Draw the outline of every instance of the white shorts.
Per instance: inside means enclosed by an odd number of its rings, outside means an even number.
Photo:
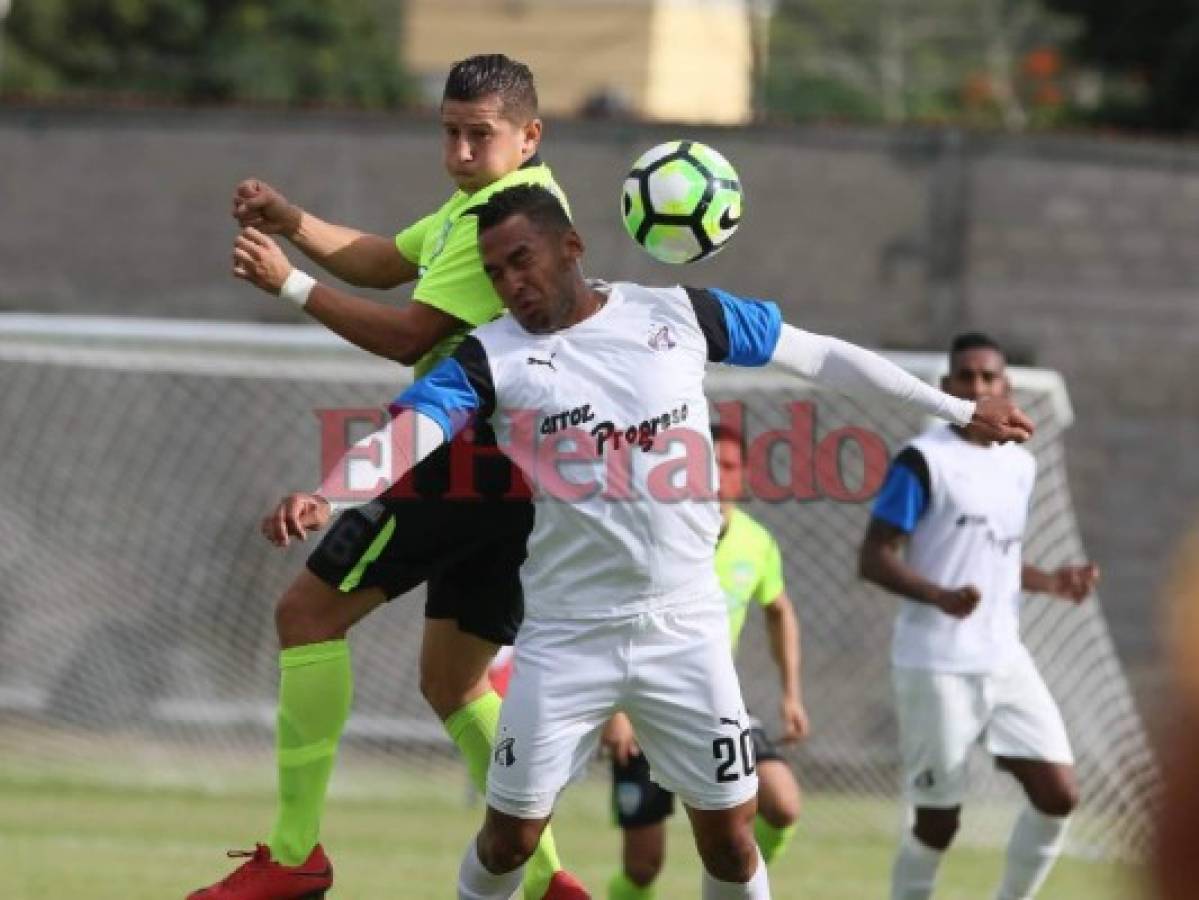
[[[755,797],[758,787],[749,725],[732,656],[725,608],[714,604],[699,609],[656,612],[615,620],[524,620],[515,644],[513,674],[503,705],[488,778],[487,801],[497,811],[526,820],[549,817],[559,792],[594,753],[602,727],[617,709],[628,714],[657,782],[694,809],[711,810],[733,808]]]
[[[905,790],[911,803],[918,807],[945,808],[959,806],[964,798],[970,748],[981,742],[992,756],[1032,759],[1070,765],[1074,759],[1061,714],[1026,648],[1020,646],[1001,669],[989,674],[963,674],[897,667],[893,669]]]

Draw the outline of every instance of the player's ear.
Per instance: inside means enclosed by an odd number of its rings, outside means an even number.
[[[940,380],[940,387],[943,392],[950,393],[950,384],[951,382],[949,374],[944,374]]]
[[[1000,387],[1001,396],[1008,399],[1011,395],[1011,383],[1010,379],[1006,373],[999,377],[1001,382]]]
[[[527,160],[537,152],[542,134],[542,121],[538,118],[534,117],[522,126],[522,157]]]
[[[577,230],[572,227],[566,230],[563,235],[562,244],[566,255],[570,260],[575,261],[581,259],[584,254],[585,250],[583,239]]]

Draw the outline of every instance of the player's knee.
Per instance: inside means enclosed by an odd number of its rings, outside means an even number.
[[[468,684],[461,683],[462,679],[456,678],[442,666],[433,667],[422,664],[419,681],[419,689],[425,700],[439,717],[444,720],[468,703],[479,693],[473,680]]]
[[[777,829],[788,828],[796,824],[799,819],[802,805],[798,792],[794,797],[782,798],[774,798],[771,802],[759,804],[759,815],[771,826]]]
[[[494,874],[503,874],[514,870],[525,863],[532,855],[538,843],[541,830],[528,827],[519,827],[510,829],[484,829],[478,838],[477,849],[480,861],[486,869]]]
[[[916,820],[912,830],[915,837],[923,844],[937,851],[944,851],[952,844],[960,825],[960,809],[917,809]]]
[[[704,866],[710,876],[719,881],[738,883],[748,882],[753,876],[757,864],[758,854],[752,831],[749,827],[739,827],[722,833],[697,839],[699,853]]]
[[[1030,799],[1037,810],[1046,816],[1059,817],[1065,817],[1071,815],[1079,805],[1080,797],[1077,785],[1072,782],[1062,782],[1040,792],[1038,796]]]
[[[346,633],[336,618],[312,593],[299,585],[293,584],[281,596],[275,607],[275,623],[278,637],[281,647],[288,648],[342,638]]]
[[[778,829],[788,828],[798,821],[802,808],[801,791],[792,778],[789,784],[785,782],[781,784],[759,792],[758,801],[758,814],[771,826]]]
[[[625,874],[633,883],[640,887],[647,887],[655,881],[661,872],[664,862],[664,854],[661,847],[626,849],[624,860]]]

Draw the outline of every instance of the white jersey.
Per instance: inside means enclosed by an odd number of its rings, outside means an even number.
[[[608,298],[596,313],[574,326],[549,334],[529,334],[510,315],[478,328],[453,357],[400,397],[398,402],[445,423],[448,432],[460,429],[468,413],[490,418],[502,451],[520,468],[535,492],[535,521],[522,574],[528,619],[599,619],[722,603],[713,557],[720,526],[704,379],[708,360],[757,365],[768,363],[777,341],[782,321],[774,304],[745,300],[717,291],[594,283]]]
[[[986,673],[999,669],[1019,645],[1019,611],[1021,599],[1022,542],[1035,476],[1035,457],[1014,443],[983,446],[966,441],[948,425],[937,425],[912,441],[896,460],[875,506],[874,515],[910,533],[906,560],[921,576],[948,589],[974,584],[981,593],[981,601],[971,615],[959,620],[928,604],[905,600],[898,614],[891,646],[894,666],[960,673]]]

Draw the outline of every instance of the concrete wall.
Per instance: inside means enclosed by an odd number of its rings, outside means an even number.
[[[1199,149],[1077,140],[962,139],[949,134],[823,130],[686,130],[718,147],[738,166],[747,190],[747,219],[730,248],[714,260],[682,270],[655,265],[625,236],[616,215],[621,181],[631,160],[657,141],[685,135],[676,128],[550,122],[545,152],[570,195],[590,249],[589,268],[596,273],[656,282],[684,279],[781,299],[791,321],[879,346],[938,347],[952,331],[966,326],[990,329],[1026,361],[1059,369],[1067,379],[1079,419],[1069,438],[1071,475],[1084,539],[1105,570],[1107,611],[1120,650],[1153,687],[1156,601],[1170,547],[1199,510],[1199,303]],[[239,177],[261,175],[324,217],[390,233],[444,197],[448,186],[439,168],[437,127],[433,121],[322,114],[5,111],[0,117],[0,309],[292,321],[298,314],[230,279],[230,191]]]

